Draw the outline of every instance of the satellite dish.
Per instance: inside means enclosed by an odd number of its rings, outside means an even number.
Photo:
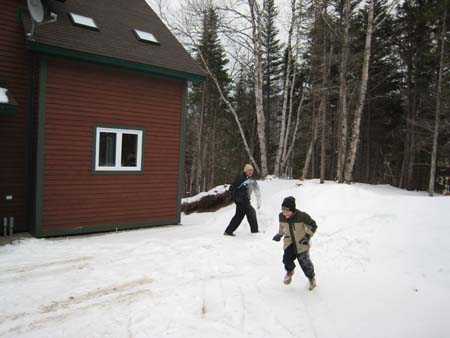
[[[41,0],[27,0],[27,5],[31,16],[35,22],[40,23],[44,20],[45,11],[42,3]]]

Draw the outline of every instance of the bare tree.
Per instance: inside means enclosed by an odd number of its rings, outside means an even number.
[[[265,132],[266,128],[263,99],[263,89],[264,81],[263,77],[262,40],[262,6],[260,6],[256,0],[248,0],[248,4],[251,16],[252,35],[254,62],[255,86],[255,110],[257,122],[257,130],[261,160],[261,168],[260,173],[262,177],[268,176],[266,136]]]
[[[336,179],[340,183],[342,183],[344,179],[344,174],[345,160],[347,152],[348,122],[347,123],[348,118],[347,91],[347,69],[349,53],[349,33],[351,9],[350,0],[345,0],[343,15],[343,28],[340,64],[339,101],[338,136],[338,144],[337,167]]]
[[[282,106],[279,136],[278,146],[275,159],[274,166],[274,175],[279,176],[281,169],[281,165],[282,155],[285,148],[285,140],[288,133],[287,120],[287,108],[290,88],[293,88],[293,84],[291,87],[291,83],[292,60],[293,59],[292,52],[292,37],[295,23],[296,19],[296,0],[291,0],[291,19],[288,36],[287,49],[287,59],[286,74],[284,86],[283,91],[283,102]],[[292,81],[295,82],[295,79]],[[292,98],[292,94],[290,97]]]
[[[237,125],[246,151],[249,158],[255,169],[263,175],[261,170],[254,158],[251,151],[249,146],[243,129],[241,124],[237,113],[234,107],[228,98],[224,94],[216,77],[211,71],[208,66],[206,61],[203,56],[201,52],[199,52],[199,55],[205,68],[209,75],[213,80],[217,88],[222,99],[227,106],[229,111],[232,115]]]
[[[199,21],[203,12],[214,3],[210,0],[187,0],[182,3],[182,10],[168,20],[164,14],[164,5],[162,0],[154,0],[156,7],[160,9],[160,15],[169,27],[184,41],[185,45],[197,50],[202,66],[214,83],[222,99],[235,122],[239,131],[245,150],[250,161],[258,172],[263,176],[267,176],[267,156],[264,151],[261,151],[261,163],[265,165],[265,169],[259,166],[253,155],[243,128],[236,110],[231,102],[223,92],[218,80],[214,73],[209,68],[206,60],[204,56],[198,48],[199,37],[201,32],[201,22]],[[249,42],[254,40],[260,43],[260,27],[259,9],[255,2],[248,0],[248,6],[254,5],[254,21],[250,19],[250,15],[246,15],[235,9],[239,7],[237,4],[225,4],[221,7],[215,7],[223,11],[236,17],[230,21],[234,24],[236,20],[251,22],[255,25],[253,35],[248,33],[248,27],[236,25],[234,26],[221,24],[221,33],[236,46],[235,51],[234,59],[239,66],[232,65],[231,70],[239,68],[245,65],[246,58],[239,53],[244,49],[248,53],[252,53],[255,58],[261,53],[260,44],[255,47]],[[263,108],[257,108],[257,119],[260,113],[263,118],[258,120],[258,132],[261,125],[265,125]],[[262,64],[260,59],[259,64],[261,75],[262,82]],[[262,127],[262,137],[265,138],[264,131]],[[261,148],[261,143],[265,145],[265,141],[260,143]],[[262,92],[262,83],[261,86],[261,94]]]

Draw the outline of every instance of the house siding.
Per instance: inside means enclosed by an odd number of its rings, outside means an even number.
[[[6,81],[9,89],[17,102],[17,108],[14,113],[0,114],[0,221],[3,228],[3,218],[7,217],[9,222],[10,216],[14,218],[14,232],[29,230],[26,208],[28,195],[27,190],[27,173],[26,169],[27,139],[26,131],[27,121],[27,93],[28,89],[27,80],[27,54],[24,44],[25,39],[22,25],[18,22],[17,9],[19,5],[26,5],[26,1],[1,0],[0,5],[0,21],[2,25],[0,32],[0,81]],[[12,195],[13,200],[6,200],[6,195]]]
[[[45,109],[41,129],[41,151],[42,171],[40,175],[42,186],[38,193],[38,232],[48,232],[74,229],[111,229],[119,226],[123,228],[167,223],[178,219],[178,190],[181,117],[184,81],[161,78],[90,64],[49,58],[46,62],[46,81],[41,82],[41,86],[45,86]],[[128,128],[142,128],[144,132],[143,157],[143,171],[139,173],[100,173],[93,170],[93,150],[96,126],[108,126]]]

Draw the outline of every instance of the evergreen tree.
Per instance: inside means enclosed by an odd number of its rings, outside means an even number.
[[[269,158],[273,153],[276,146],[276,135],[271,127],[275,121],[280,108],[280,93],[281,89],[280,78],[280,72],[282,64],[281,49],[281,44],[278,38],[279,31],[276,26],[276,19],[278,14],[278,10],[275,4],[274,0],[264,0],[263,7],[263,18],[262,45],[264,57],[264,71],[263,75],[264,79],[263,93],[264,97],[264,110],[266,117]]]
[[[186,190],[193,194],[207,190],[216,184],[226,182],[228,170],[222,165],[227,162],[228,151],[223,146],[225,139],[230,136],[225,132],[233,126],[226,114],[226,109],[215,84],[210,76],[202,83],[193,85],[189,102],[189,113],[187,117],[187,155],[185,168],[186,172]],[[226,68],[228,61],[225,56],[225,52],[220,42],[218,29],[219,21],[215,7],[209,6],[203,13],[203,24],[201,38],[196,49],[197,61],[201,66],[205,62],[218,81],[223,92],[227,94],[230,81]]]
[[[240,73],[238,80],[235,86],[233,101],[235,107],[241,123],[244,129],[245,136],[249,141],[249,145],[252,153],[256,153],[258,149],[257,145],[256,118],[254,113],[255,107],[254,76],[253,78],[254,71],[250,68],[248,69],[243,69]],[[233,153],[239,154],[239,158],[233,162],[238,166],[232,172],[236,172],[242,169],[241,167],[243,162],[247,161],[247,156],[240,142],[238,142],[239,136],[237,135],[233,137],[234,143]]]
[[[382,183],[398,184],[398,172],[400,165],[398,156],[400,144],[397,140],[401,127],[401,117],[403,113],[401,103],[401,74],[398,69],[398,52],[394,40],[389,38],[395,34],[394,20],[393,16],[387,16],[377,28],[372,40],[372,54],[370,62],[368,90],[361,128],[361,139],[354,176],[356,180],[371,183]],[[363,10],[356,16],[354,26],[360,28],[353,43],[353,51],[362,51],[367,19],[367,12]],[[375,14],[386,11],[387,1],[378,1],[375,7]]]
[[[435,18],[431,13],[438,0],[412,0],[403,3],[399,9],[397,22],[398,30],[396,35],[400,53],[400,60],[404,70],[404,116],[402,165],[400,175],[400,187],[410,189],[426,189],[427,183],[427,168],[423,166],[416,166],[416,163],[427,163],[430,138],[422,137],[426,134],[431,135],[431,131],[427,132],[423,127],[427,125],[427,121],[433,113],[431,97],[434,90],[436,61],[432,54],[435,47],[436,39],[433,31],[435,27]]]

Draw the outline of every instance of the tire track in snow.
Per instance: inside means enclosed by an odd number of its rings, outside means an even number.
[[[39,264],[25,266],[8,269],[2,271],[0,277],[0,283],[10,282],[11,279],[18,279],[22,280],[25,278],[33,278],[42,275],[46,275],[50,273],[61,272],[83,269],[87,266],[89,261],[93,259],[93,258],[89,256],[80,257],[71,259],[55,261]]]
[[[15,325],[4,331],[0,332],[0,336],[13,333],[13,334],[28,332],[40,328],[53,322],[63,320],[76,314],[82,313],[96,307],[103,307],[132,301],[141,296],[152,294],[151,290],[145,287],[154,281],[149,278],[145,277],[143,278],[134,280],[129,282],[106,288],[101,288],[74,296],[70,296],[65,299],[41,306],[37,312],[24,312],[2,317],[1,318],[0,324],[7,323],[8,326]],[[20,325],[15,323],[21,321]]]

